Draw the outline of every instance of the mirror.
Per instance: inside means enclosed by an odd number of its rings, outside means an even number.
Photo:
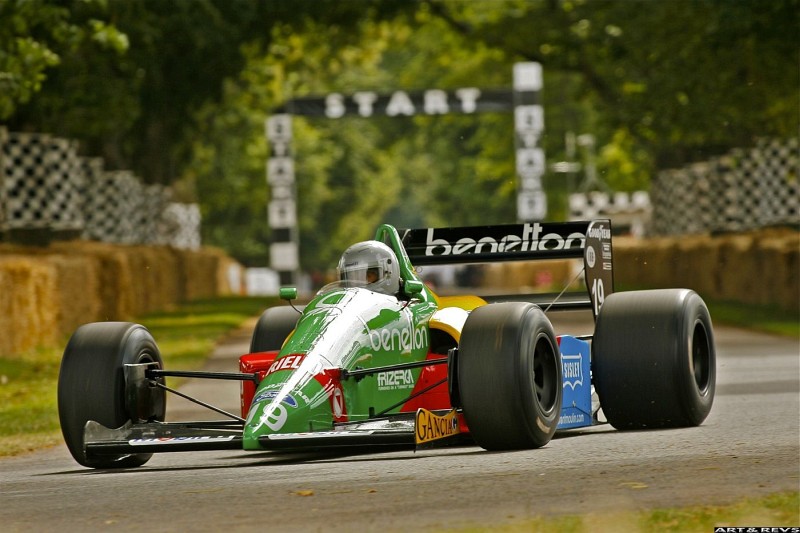
[[[298,295],[298,291],[296,287],[281,287],[279,291],[279,295],[280,299],[290,301],[296,299]]]
[[[423,282],[416,280],[406,280],[404,284],[404,291],[408,296],[412,297],[419,294],[423,292]]]

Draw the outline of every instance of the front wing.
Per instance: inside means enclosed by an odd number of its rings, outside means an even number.
[[[261,436],[259,442],[265,450],[284,451],[301,451],[334,448],[385,446],[410,449],[445,443],[460,434],[458,419],[455,410],[434,412],[422,409],[416,412],[385,418],[353,423],[337,424],[332,430],[315,432],[276,434]],[[119,455],[166,452],[224,450],[242,449],[242,430],[240,425],[225,421],[219,422],[163,422],[129,423],[113,430],[93,421],[86,423],[84,438],[87,455]]]

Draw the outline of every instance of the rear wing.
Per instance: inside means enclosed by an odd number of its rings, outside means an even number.
[[[589,299],[572,303],[572,307],[591,307],[595,318],[606,296],[613,293],[613,265],[611,235],[611,225],[609,220],[554,223],[543,223],[535,222],[505,225],[435,228],[406,229],[398,232],[403,246],[412,265],[419,266],[530,260],[559,259],[583,259],[585,278]]]

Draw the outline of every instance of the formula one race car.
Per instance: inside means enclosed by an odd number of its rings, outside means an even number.
[[[398,230],[382,224],[374,239],[348,247],[338,266],[339,280],[321,289],[302,309],[295,307],[296,288],[281,288],[281,296],[291,304],[266,309],[252,334],[250,352],[240,358],[240,372],[216,373],[165,370],[155,341],[143,325],[115,322],[85,324],[74,333],[64,352],[58,387],[59,414],[65,442],[78,464],[95,468],[123,468],[143,465],[155,452],[230,449],[259,450],[314,450],[370,446],[421,447],[467,439],[490,451],[544,447],[557,430],[597,424],[600,407],[606,420],[617,429],[656,428],[700,425],[711,409],[715,388],[715,350],[711,320],[703,300],[691,290],[673,289],[613,293],[611,223],[604,220],[590,222],[543,223],[474,227]],[[582,258],[586,291],[553,295],[439,296],[423,283],[414,266],[560,258]],[[207,422],[165,422],[167,388],[165,376],[241,381],[241,414],[234,414],[196,400],[227,419]],[[555,335],[548,313],[566,309],[590,309],[595,319],[594,336]]]

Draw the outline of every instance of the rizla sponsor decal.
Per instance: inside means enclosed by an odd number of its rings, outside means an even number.
[[[379,390],[387,390],[406,389],[413,388],[414,384],[414,378],[411,369],[405,369],[403,370],[398,370],[382,372],[377,374],[377,382]]]

